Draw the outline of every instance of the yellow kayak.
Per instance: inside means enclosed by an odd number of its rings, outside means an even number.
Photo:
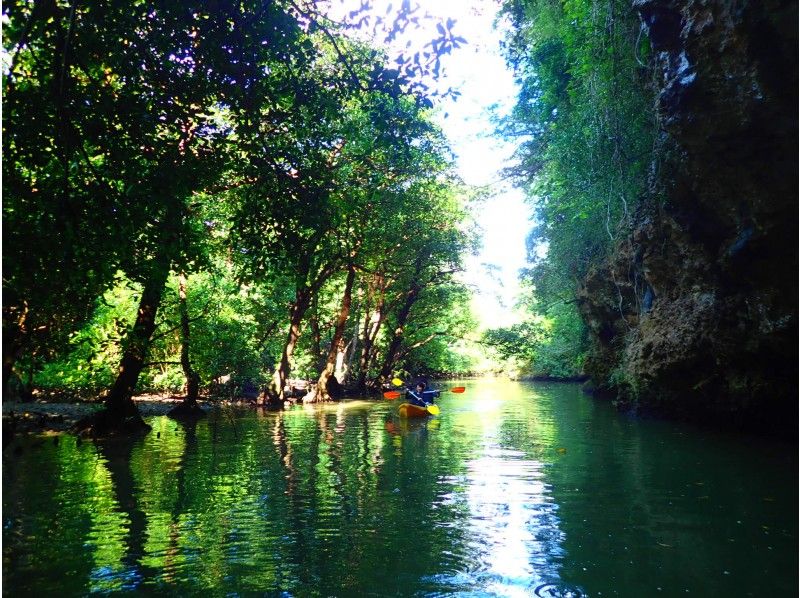
[[[422,417],[430,415],[435,415],[439,413],[439,408],[435,405],[431,405],[427,407],[422,407],[408,403],[402,403],[399,407],[399,415],[402,417]]]

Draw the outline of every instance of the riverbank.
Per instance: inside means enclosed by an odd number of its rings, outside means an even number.
[[[102,402],[63,402],[37,400],[29,402],[2,402],[2,426],[4,438],[6,434],[27,433],[66,432],[79,420],[103,408]],[[164,415],[183,400],[183,396],[168,394],[144,394],[133,398],[142,417]],[[219,405],[220,401],[200,400],[199,405],[205,409],[210,409],[212,405]]]

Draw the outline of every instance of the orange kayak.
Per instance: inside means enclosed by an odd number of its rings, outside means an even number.
[[[402,403],[399,407],[399,415],[402,417],[422,417],[426,416],[431,415],[428,408],[415,405],[408,403]]]

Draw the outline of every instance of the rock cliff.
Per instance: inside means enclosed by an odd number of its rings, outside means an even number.
[[[797,1],[635,0],[634,5],[650,38],[658,76],[657,108],[661,129],[657,159],[653,162],[648,196],[640,203],[632,233],[617,245],[612,257],[589,272],[579,293],[579,304],[596,342],[587,368],[599,389],[613,394],[621,404],[670,416],[797,432],[798,330],[798,126]]]

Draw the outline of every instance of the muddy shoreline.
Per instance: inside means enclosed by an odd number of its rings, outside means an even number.
[[[77,421],[103,408],[103,401],[91,402],[67,402],[37,400],[29,402],[2,402],[2,425],[4,440],[7,434],[26,433],[66,433]],[[149,394],[133,397],[142,417],[164,415],[183,400],[183,396]],[[218,400],[200,400],[199,404],[206,411],[227,402]]]

